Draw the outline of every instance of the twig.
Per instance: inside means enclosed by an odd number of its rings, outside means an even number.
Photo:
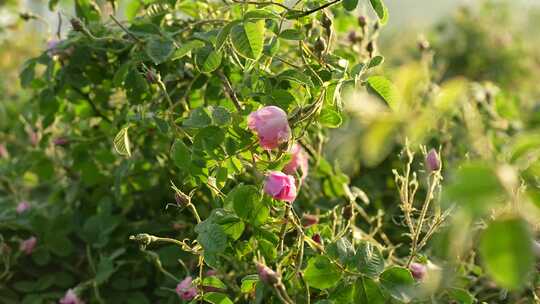
[[[320,10],[324,9],[333,5],[343,0],[335,0],[321,6],[307,11],[299,15],[299,17],[304,17],[314,13]]]
[[[232,1],[232,2],[237,3],[246,4],[250,4],[264,6],[273,5],[278,6],[287,10],[289,10],[289,8],[285,5],[284,4],[272,1],[265,1],[261,2],[253,1],[233,0]]]
[[[237,110],[237,111],[242,112],[243,108],[233,88],[232,87],[230,82],[226,75],[221,71],[219,71],[218,74],[223,83],[225,87],[225,91],[228,96],[233,102]]]
[[[72,89],[82,96],[90,105],[95,113],[97,115],[101,117],[105,120],[110,123],[112,123],[112,121],[101,112],[90,98],[88,94],[84,93],[83,91],[76,87],[72,86]]]
[[[142,42],[141,40],[132,33],[114,17],[115,16],[111,14],[109,15],[114,22],[125,32],[132,38],[136,41],[140,43]]]

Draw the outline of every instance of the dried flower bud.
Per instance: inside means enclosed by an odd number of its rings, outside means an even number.
[[[352,218],[353,214],[353,208],[351,204],[349,204],[343,208],[342,215],[344,219],[348,220]]]
[[[438,154],[435,149],[431,149],[426,156],[425,161],[426,168],[427,168],[429,172],[432,172],[440,170],[441,166],[441,162],[440,162]]]
[[[83,27],[82,23],[79,19],[75,18],[69,19],[72,26],[73,30],[80,32],[83,31]]]
[[[154,71],[150,69],[146,72],[146,78],[149,83],[156,83],[157,81],[157,77]]]
[[[189,204],[191,199],[190,198],[189,196],[179,191],[176,191],[175,194],[175,200],[177,204],[181,206],[185,206]]]
[[[316,233],[318,234],[314,234],[312,237],[312,240],[317,243],[321,245],[322,245],[322,240],[320,234]]]
[[[326,12],[324,12],[321,19],[321,25],[326,29],[330,29],[330,28],[332,25],[332,19],[328,16]]]
[[[374,49],[375,51],[375,46],[373,41],[371,41],[367,44],[366,49],[370,57],[373,57]]]
[[[410,270],[413,277],[417,280],[421,280],[425,277],[427,270],[426,266],[424,264],[416,263],[412,263],[409,267]]]
[[[362,15],[360,16],[359,16],[357,20],[358,20],[358,25],[362,28],[364,28],[367,24],[367,17]]]
[[[316,52],[320,54],[321,53],[326,49],[326,40],[325,42],[324,38],[320,37],[320,39],[319,37],[315,43],[314,47]]]
[[[353,43],[353,44],[357,42],[359,37],[357,35],[356,31],[349,31],[348,35],[347,36],[348,40],[352,43]]]
[[[319,220],[317,216],[315,215],[308,214],[304,214],[303,217],[303,226],[306,227],[306,228],[311,226],[317,224]]]
[[[259,277],[261,281],[267,284],[273,285],[279,282],[280,282],[280,275],[265,265],[261,263],[257,263],[257,269]]]

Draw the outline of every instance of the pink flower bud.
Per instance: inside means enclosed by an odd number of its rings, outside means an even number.
[[[26,211],[31,208],[30,204],[26,201],[21,201],[17,206],[16,208],[16,212],[19,214],[21,214],[25,212]]]
[[[295,180],[293,176],[287,175],[281,172],[275,171],[271,171],[267,176],[265,181],[264,190],[266,193],[275,199],[284,201],[289,202],[293,202],[297,196],[296,189]]]
[[[64,137],[59,137],[53,140],[53,144],[59,146],[64,146],[68,144],[69,144],[69,139],[68,139]]]
[[[413,277],[417,280],[421,280],[425,277],[427,270],[425,265],[423,264],[417,263],[413,263],[411,264],[410,264],[409,268]]]
[[[206,276],[215,276],[219,273],[216,270],[212,269],[206,271]]]
[[[259,139],[259,143],[264,149],[269,150],[276,148],[281,144],[289,140],[291,133],[288,123],[287,114],[281,109],[275,106],[268,106],[251,113],[248,117],[248,126],[252,131],[256,132]]]
[[[318,223],[318,217],[315,215],[308,214],[304,214],[303,217],[303,226],[306,227],[306,228]]]
[[[68,289],[64,296],[59,302],[61,304],[84,304],[84,302],[78,298],[77,294],[72,289]]]
[[[33,251],[36,245],[37,241],[36,237],[32,236],[32,237],[22,241],[20,245],[19,249],[27,255],[30,255]]]
[[[274,271],[265,265],[261,263],[257,263],[257,269],[259,277],[260,280],[264,283],[272,285],[278,283],[280,280],[279,274]]]
[[[192,277],[188,276],[178,284],[176,288],[176,292],[182,300],[189,301],[196,297],[197,293],[197,289],[193,286],[192,281]]]
[[[7,158],[9,157],[9,153],[7,149],[4,144],[0,144],[0,158]]]
[[[290,162],[283,168],[283,172],[287,174],[293,175],[300,167],[302,175],[302,180],[307,176],[308,172],[308,155],[301,146],[296,142],[292,147],[290,152],[292,156]]]
[[[33,146],[37,146],[40,140],[39,135],[37,132],[33,131],[29,131],[28,135],[29,137],[30,142],[32,145]]]
[[[321,245],[322,245],[322,240],[320,234],[316,233],[318,234],[314,234],[312,237],[312,240]]]
[[[435,149],[431,149],[426,156],[425,162],[426,166],[429,172],[432,172],[440,170],[441,166],[441,165],[438,154]]]

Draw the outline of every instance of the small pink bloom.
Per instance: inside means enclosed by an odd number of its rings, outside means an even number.
[[[261,263],[257,263],[256,267],[258,272],[259,278],[261,281],[267,284],[271,284],[271,285],[276,283],[279,282],[280,278],[279,279],[279,274],[274,271],[265,265]]]
[[[197,289],[193,286],[192,281],[192,277],[188,276],[178,284],[176,288],[176,292],[182,300],[189,301],[196,297],[197,293]]]
[[[294,201],[297,195],[296,190],[295,180],[293,176],[285,174],[281,172],[275,171],[271,171],[267,176],[265,181],[264,190],[267,194],[271,196],[275,199],[290,202]]]
[[[289,140],[291,133],[288,123],[287,114],[281,109],[275,106],[267,106],[251,113],[248,117],[248,127],[258,135],[260,144],[264,149],[269,150],[276,148],[281,144]]]
[[[16,208],[16,212],[19,214],[21,214],[25,212],[26,211],[31,208],[30,204],[26,201],[21,201],[17,206]]]
[[[33,236],[28,239],[22,241],[20,245],[20,251],[24,252],[26,255],[30,255],[33,251],[36,245],[37,241],[36,237]]]
[[[4,144],[0,144],[0,158],[8,158],[9,156],[8,150],[7,149]]]
[[[84,304],[84,302],[78,298],[77,294],[72,289],[68,289],[64,296],[59,302],[61,304]]]
[[[441,167],[441,163],[439,159],[438,153],[433,149],[431,149],[426,156],[425,162],[426,166],[429,172],[438,171]]]
[[[283,172],[287,174],[293,175],[300,167],[302,175],[302,180],[307,176],[308,170],[308,155],[301,146],[296,142],[292,147],[290,152],[292,157],[289,163],[283,168]]]
[[[417,280],[421,280],[425,277],[427,270],[425,265],[424,264],[416,263],[412,263],[409,267],[410,270],[413,277]]]
[[[39,135],[37,132],[33,131],[29,131],[29,134],[28,134],[30,142],[32,145],[33,146],[37,146],[40,140]]]
[[[306,228],[318,223],[318,218],[316,215],[308,214],[304,214],[303,217],[303,226],[306,227]]]

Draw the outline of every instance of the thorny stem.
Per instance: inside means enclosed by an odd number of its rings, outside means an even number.
[[[280,230],[280,255],[282,255],[284,250],[284,240],[286,232],[288,221],[290,209],[291,208],[289,204],[287,204],[283,219],[283,223]]]

